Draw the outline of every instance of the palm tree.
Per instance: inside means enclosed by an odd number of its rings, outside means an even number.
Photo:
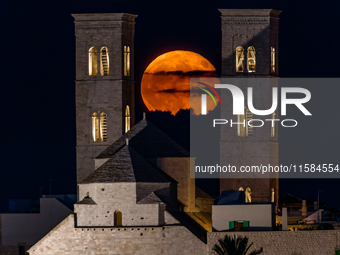
[[[246,237],[231,237],[227,235],[223,238],[225,239],[220,239],[218,240],[219,244],[215,244],[213,251],[214,251],[219,255],[254,255],[261,254],[263,250],[254,250],[248,253],[247,253],[250,248],[253,244],[248,245],[248,238]]]

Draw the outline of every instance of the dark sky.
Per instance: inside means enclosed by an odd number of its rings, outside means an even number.
[[[143,72],[149,63],[160,54],[170,50],[180,49],[194,51],[204,56],[220,71],[221,37],[219,8],[269,8],[283,10],[280,21],[279,54],[280,77],[338,77],[340,53],[338,49],[339,36],[338,17],[339,2],[333,1],[330,5],[325,1],[320,2],[304,1],[182,1],[73,1],[0,1],[1,35],[1,67],[2,77],[0,99],[2,111],[0,154],[1,165],[0,180],[0,210],[7,208],[7,198],[33,198],[39,196],[39,186],[44,193],[49,193],[49,179],[56,179],[52,188],[53,193],[76,193],[75,162],[75,40],[72,13],[123,12],[137,14],[135,42],[136,120],[142,119],[142,112],[146,110],[139,93],[139,85]],[[303,138],[303,132],[296,133],[296,147],[299,156],[293,160],[304,163],[320,153],[330,152],[331,157],[326,163],[336,163],[340,138],[337,94],[339,89],[334,88],[332,102],[325,97],[318,103],[324,105],[332,103],[334,113],[330,115],[333,128],[325,130],[322,124],[314,128],[315,139]],[[280,193],[289,192],[305,198],[309,197],[315,199],[318,189],[326,190],[321,195],[321,199],[329,205],[338,206],[340,193],[337,188],[338,180],[281,180]],[[188,141],[181,138],[188,134],[188,130],[181,130],[180,124],[189,121],[185,112],[174,118],[166,113],[150,114],[149,119],[184,146],[188,147]],[[323,137],[317,136],[318,132],[323,133]]]

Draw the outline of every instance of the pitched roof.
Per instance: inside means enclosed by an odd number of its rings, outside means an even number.
[[[83,204],[96,205],[95,201],[91,198],[91,197],[88,196],[84,197],[84,199],[76,203],[77,204]]]
[[[153,192],[150,193],[150,194],[139,201],[138,200],[137,204],[151,204],[162,203],[162,200]]]
[[[129,145],[134,149],[140,154],[146,158],[165,157],[190,157],[189,152],[184,149],[164,133],[155,126],[146,120],[142,120],[134,126],[127,132],[101,153],[97,158],[110,158],[125,145],[127,139],[129,139]]]
[[[102,183],[125,182],[154,182],[156,183],[173,182],[173,180],[160,170],[152,165],[132,148],[127,144],[120,149],[107,161],[93,172],[81,182],[81,184],[94,183]]]

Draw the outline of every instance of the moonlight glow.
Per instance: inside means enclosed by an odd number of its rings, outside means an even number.
[[[198,95],[192,97],[190,106],[190,78],[197,77],[214,77],[215,68],[207,59],[196,53],[188,51],[176,50],[161,55],[152,61],[144,72],[141,84],[141,92],[143,100],[148,110],[153,111],[159,110],[162,111],[169,111],[174,115],[182,109],[188,109],[192,108],[194,114],[200,114],[200,96]],[[211,98],[207,103],[207,110],[210,111],[214,109],[215,105]],[[216,83],[218,83],[218,78],[216,78]]]

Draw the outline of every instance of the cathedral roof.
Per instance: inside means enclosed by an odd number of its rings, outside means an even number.
[[[81,182],[81,184],[94,183],[102,183],[125,182],[151,182],[155,183],[174,182],[174,180],[156,167],[152,166],[149,162],[140,155],[132,148],[128,145],[124,145],[122,148],[118,149],[116,153],[109,158],[111,159],[108,160],[93,172]]]
[[[96,205],[95,201],[91,198],[92,197],[87,196],[85,197],[84,198],[84,199],[76,203],[77,204],[85,204],[92,205]]]
[[[169,157],[190,157],[190,153],[183,148],[159,129],[148,121],[146,120],[142,120],[134,126],[100,154],[97,158],[109,158],[122,148],[125,144],[127,139],[129,139],[129,145],[134,149],[140,154],[146,158]]]

